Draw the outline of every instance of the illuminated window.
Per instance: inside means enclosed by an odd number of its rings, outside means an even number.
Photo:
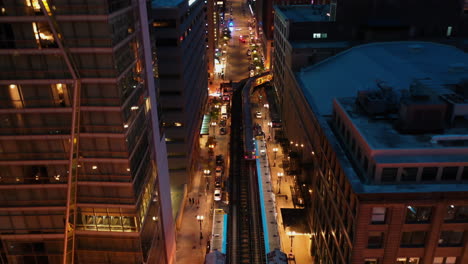
[[[54,37],[47,24],[43,23],[40,23],[32,22],[32,26],[34,34],[38,47],[56,47]]]
[[[450,37],[452,33],[452,26],[448,26],[446,35],[448,36],[446,37]]]
[[[313,37],[314,39],[319,38],[327,38],[328,34],[327,36],[327,33],[313,33]]]
[[[457,259],[456,257],[435,257],[433,263],[434,264],[455,264]]]
[[[419,264],[419,262],[420,258],[416,257],[399,257],[398,259],[397,257],[396,264]]]
[[[26,4],[28,7],[32,7],[34,10],[34,11],[38,12],[41,11],[41,6],[40,8],[39,0],[26,0]]]

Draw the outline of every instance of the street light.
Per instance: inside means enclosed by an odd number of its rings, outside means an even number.
[[[200,244],[201,246],[201,241],[203,238],[202,227],[202,223],[204,219],[204,216],[202,215],[197,215],[197,219],[199,223],[200,229]]]
[[[278,149],[276,146],[274,149],[273,147],[274,156],[274,160],[276,160],[276,156],[278,151]]]
[[[296,234],[296,232],[294,231],[291,231],[287,232],[287,233],[290,238],[291,244],[291,248],[290,252],[293,252],[293,241],[294,237]]]
[[[284,174],[283,172],[279,172],[277,173],[278,179],[278,194],[281,194],[281,180],[284,175]]]

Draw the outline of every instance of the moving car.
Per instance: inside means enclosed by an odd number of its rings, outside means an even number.
[[[262,117],[262,113],[259,111],[257,111],[256,114],[256,118],[261,119]]]

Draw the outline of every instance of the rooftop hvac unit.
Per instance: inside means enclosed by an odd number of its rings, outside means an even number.
[[[446,124],[446,120],[447,104],[441,101],[423,102],[409,99],[402,102],[400,106],[399,115],[399,119],[397,123],[397,128],[404,133],[425,133],[442,131]]]

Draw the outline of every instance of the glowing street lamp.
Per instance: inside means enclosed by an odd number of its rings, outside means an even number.
[[[276,160],[276,156],[278,151],[278,148],[274,147],[276,148],[273,148],[274,156],[274,160]]]
[[[202,227],[202,223],[204,219],[204,216],[202,215],[197,215],[197,219],[199,223],[200,229],[200,244],[201,246],[201,241],[203,238]]]
[[[278,194],[281,194],[281,180],[284,175],[284,174],[283,172],[279,172],[277,173],[278,179]]]

